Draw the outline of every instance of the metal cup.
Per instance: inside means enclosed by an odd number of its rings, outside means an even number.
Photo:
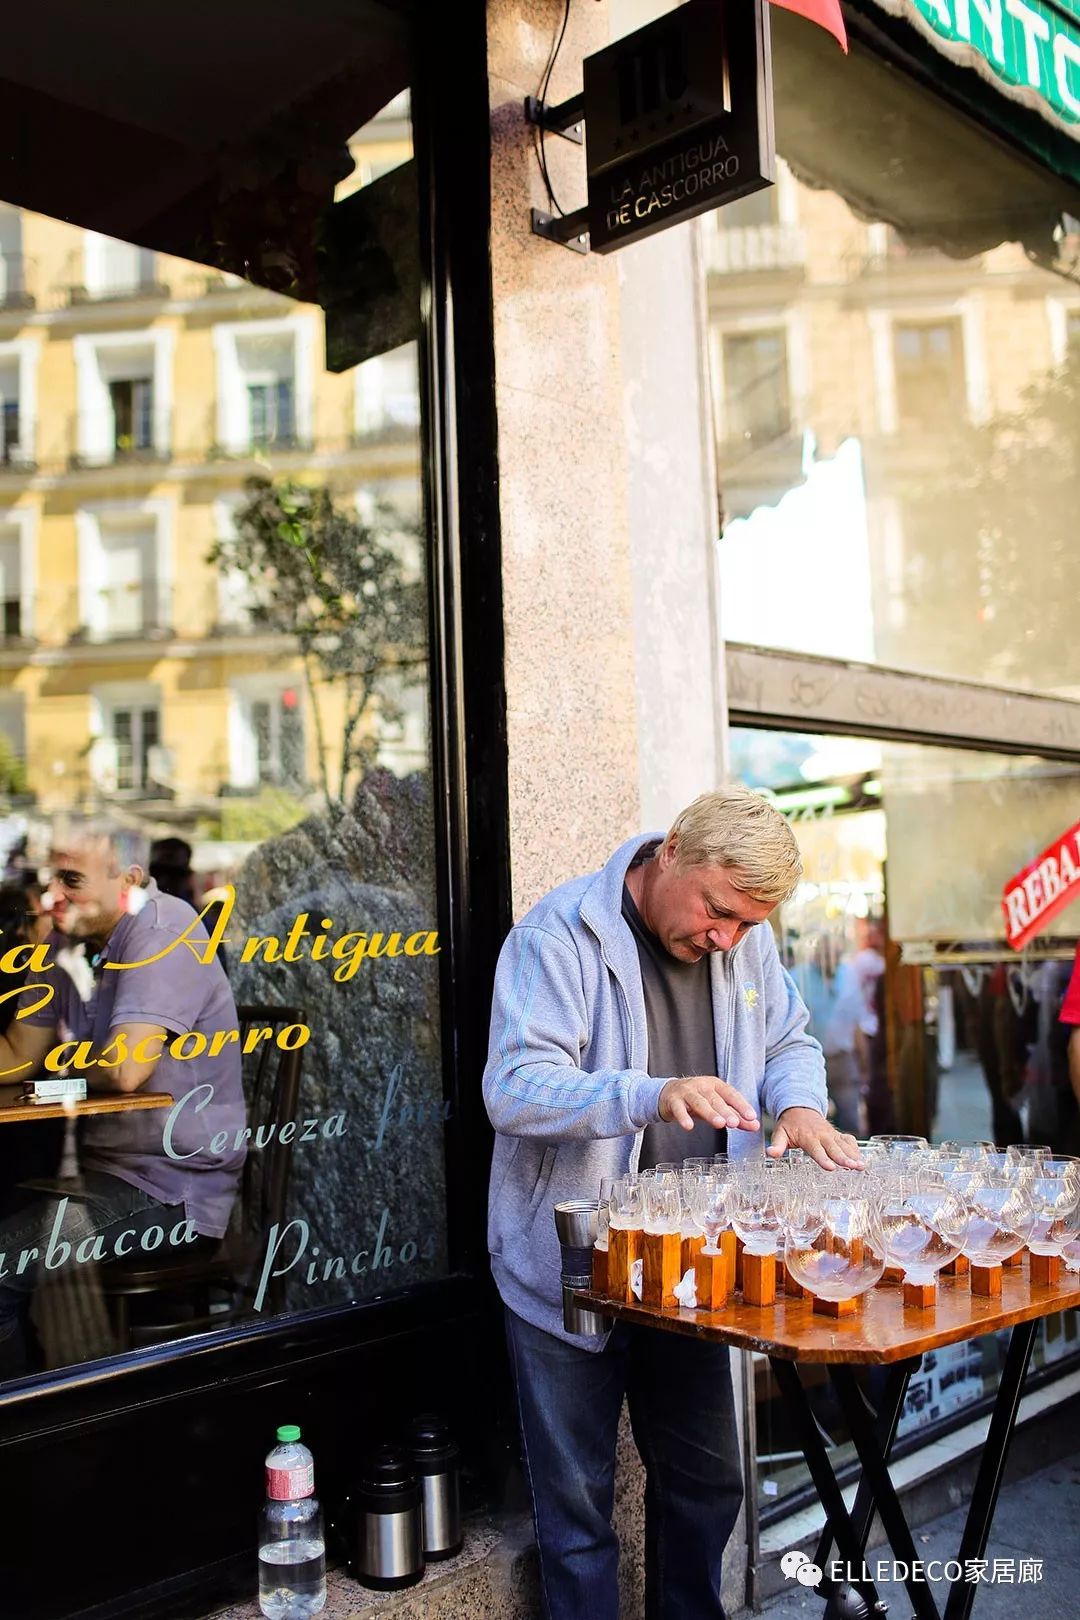
[[[598,1204],[596,1200],[570,1200],[554,1205],[554,1219],[562,1254],[563,1324],[566,1331],[578,1336],[599,1336],[609,1332],[610,1319],[578,1304],[574,1297],[575,1290],[592,1288],[592,1250],[596,1240]]]

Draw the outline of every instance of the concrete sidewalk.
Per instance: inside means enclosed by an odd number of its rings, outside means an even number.
[[[977,1587],[972,1620],[1075,1620],[1080,1613],[1080,1453],[1002,1487],[987,1553],[988,1567]],[[947,1561],[957,1556],[967,1504],[913,1530],[914,1540],[919,1559]],[[790,1589],[768,1600],[761,1612],[771,1620],[821,1620],[823,1599],[791,1578]],[[877,1583],[891,1620],[907,1620],[913,1611],[903,1583],[884,1580]],[[878,1559],[891,1563],[889,1550],[882,1546],[867,1554],[867,1566],[873,1576]],[[930,1582],[940,1612],[948,1595],[945,1581]],[[991,1581],[995,1559],[1005,1560],[1012,1577]],[[1042,1561],[1038,1582],[1020,1564]]]

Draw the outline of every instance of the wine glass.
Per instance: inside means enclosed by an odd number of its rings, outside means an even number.
[[[741,1165],[732,1180],[733,1190],[731,1222],[747,1253],[754,1255],[776,1254],[782,1239],[781,1199],[777,1197],[785,1170],[778,1161],[766,1160],[745,1166]]]
[[[939,1271],[959,1255],[965,1220],[964,1204],[941,1173],[930,1172],[892,1178],[883,1189],[878,1208],[878,1221],[885,1261],[903,1270],[905,1282],[917,1286],[935,1285]]]
[[[814,1188],[797,1200],[787,1227],[784,1244],[785,1262],[794,1279],[817,1299],[836,1302],[850,1300],[874,1287],[883,1273],[885,1263],[873,1198],[838,1196]]]
[[[626,1230],[641,1229],[644,1212],[644,1182],[636,1177],[628,1176],[613,1180],[609,1200],[609,1229]]]
[[[1016,1178],[1003,1171],[975,1171],[954,1184],[964,1203],[964,1215],[961,1227],[961,1251],[975,1267],[998,1267],[1022,1248],[1034,1224],[1035,1213],[1030,1196]]]
[[[682,1202],[680,1183],[677,1174],[659,1173],[645,1184],[644,1197],[644,1225],[646,1233],[679,1233],[681,1228]]]
[[[1021,1164],[1019,1172],[1020,1183],[1032,1204],[1033,1220],[1027,1236],[1027,1247],[1035,1254],[1054,1255],[1062,1252],[1062,1233],[1069,1231],[1065,1219],[1080,1207],[1080,1161],[1073,1158],[1054,1158],[1048,1157]]]
[[[720,1252],[719,1241],[720,1235],[730,1224],[733,1188],[730,1179],[717,1175],[702,1176],[695,1184],[692,1193],[694,1215],[705,1234],[704,1252],[715,1254]]]

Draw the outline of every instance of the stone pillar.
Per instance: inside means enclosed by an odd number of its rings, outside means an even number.
[[[583,257],[530,234],[529,207],[551,208],[537,158],[537,132],[523,122],[523,97],[537,93],[564,19],[564,0],[488,0],[488,64],[492,138],[492,273],[505,638],[513,904],[516,917],[555,883],[601,865],[617,842],[638,828],[663,824],[685,803],[718,780],[724,715],[713,575],[717,504],[705,366],[704,295],[692,224],[615,255]],[[581,91],[583,57],[671,7],[671,0],[574,0],[546,99],[553,104]],[[615,1521],[622,1545],[621,1609],[624,1620],[643,1614],[643,1473],[624,1415],[618,1450]],[[583,149],[555,135],[543,144],[557,200],[568,214],[586,201]],[[724,1591],[738,1591],[746,1555],[737,1531]]]
[[[631,541],[628,511],[618,266],[612,258],[580,255],[530,234],[529,206],[550,208],[536,153],[536,132],[523,121],[523,99],[537,92],[564,18],[563,0],[488,0],[488,62],[492,127],[492,271],[507,689],[512,883],[515,916],[554,884],[602,864],[613,847],[639,825],[639,768]],[[553,103],[581,91],[583,57],[609,41],[608,5],[575,3],[547,96]],[[583,149],[557,136],[545,139],[548,168],[558,200],[568,213],[585,202]]]
[[[698,224],[690,222],[665,230],[614,255],[621,282],[621,338],[634,599],[635,652],[640,746],[642,825],[665,827],[681,808],[721,779],[725,706],[716,601],[718,505],[707,360],[707,310]],[[673,8],[675,0],[612,0],[612,33],[620,38]]]

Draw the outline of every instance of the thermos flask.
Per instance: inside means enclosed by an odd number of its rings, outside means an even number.
[[[599,1313],[580,1306],[573,1297],[574,1290],[592,1288],[592,1252],[597,1234],[598,1205],[596,1200],[571,1200],[554,1205],[554,1217],[562,1255],[562,1276],[563,1322],[565,1331],[580,1336],[599,1336],[610,1330],[610,1321]]]
[[[409,1456],[395,1447],[383,1446],[370,1454],[348,1497],[349,1530],[354,1575],[363,1585],[376,1590],[396,1590],[416,1583],[424,1573],[421,1488]]]
[[[438,1416],[423,1414],[414,1419],[408,1430],[408,1447],[421,1489],[423,1509],[423,1548],[426,1559],[436,1561],[451,1558],[461,1550],[463,1542],[460,1502],[459,1467],[459,1448],[452,1438],[446,1425]]]

